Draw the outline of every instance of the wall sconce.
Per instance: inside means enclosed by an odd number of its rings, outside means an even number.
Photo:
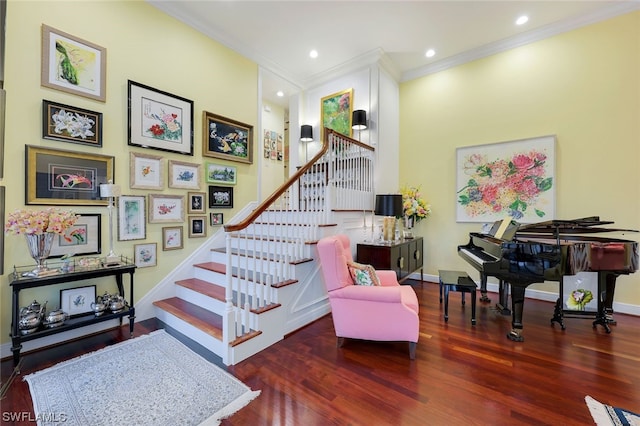
[[[313,127],[310,125],[301,125],[300,132],[300,141],[302,142],[306,142],[305,145],[305,162],[308,162],[307,153],[308,148],[307,147],[309,142],[313,141]]]
[[[367,125],[366,110],[354,110],[352,113],[352,129],[358,130],[358,139],[360,142],[360,135],[361,131],[367,129]]]
[[[109,200],[108,208],[109,212],[109,237],[110,251],[106,258],[106,265],[112,265],[121,263],[119,257],[114,253],[113,244],[114,239],[113,236],[113,210],[115,202],[115,198],[121,195],[121,187],[112,183],[110,179],[107,184],[99,184],[101,198],[108,198]]]
[[[381,195],[376,195],[375,206],[375,215],[381,216],[385,216],[383,219],[383,240],[387,241],[391,241],[395,239],[396,218],[403,216],[402,194],[383,194]]]

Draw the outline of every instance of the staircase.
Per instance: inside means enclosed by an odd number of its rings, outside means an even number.
[[[221,357],[224,364],[233,365],[281,340],[289,333],[329,313],[330,309],[316,257],[315,243],[324,236],[340,232],[343,224],[350,221],[362,221],[366,211],[372,211],[374,151],[371,147],[325,128],[325,141],[320,152],[258,207],[248,206],[217,234],[210,239],[152,292],[154,296],[155,316],[167,324]]]

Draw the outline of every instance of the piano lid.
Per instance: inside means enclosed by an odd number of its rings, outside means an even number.
[[[638,232],[638,230],[611,228],[603,228],[602,225],[606,225],[613,224],[613,221],[601,221],[598,215],[589,217],[581,218],[570,220],[553,220],[530,224],[520,225],[518,232],[519,235],[526,234],[554,234],[552,235],[567,234],[593,233],[610,232]]]

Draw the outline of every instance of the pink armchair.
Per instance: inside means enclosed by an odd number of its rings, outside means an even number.
[[[342,346],[345,337],[359,339],[381,341],[408,341],[410,358],[415,360],[415,351],[419,334],[418,299],[412,287],[399,285],[394,271],[376,271],[381,286],[370,286],[354,285],[346,262],[353,261],[349,238],[345,235],[336,235],[321,239],[317,246],[320,258],[321,267],[330,302],[335,330],[338,340],[338,346]]]

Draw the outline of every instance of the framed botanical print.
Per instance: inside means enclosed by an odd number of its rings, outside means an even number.
[[[130,188],[135,189],[141,189],[160,190],[164,189],[163,172],[163,157],[158,155],[153,155],[131,152],[130,155]]]
[[[209,186],[209,208],[233,208],[233,187],[213,186]]]
[[[43,100],[42,108],[43,118],[42,126],[43,138],[47,139],[93,146],[102,147],[102,113],[62,104],[46,100]]]
[[[206,163],[206,181],[209,183],[215,183],[227,185],[235,185],[237,180],[237,169],[235,166],[231,166],[222,164],[210,163]]]
[[[134,244],[134,260],[135,264],[138,268],[151,267],[157,265],[157,243],[146,243],[142,244]]]
[[[105,184],[113,180],[114,170],[114,157],[86,152],[79,152],[60,150],[37,146],[25,145],[26,163],[26,185],[25,204],[58,205],[108,205],[108,200],[100,197],[100,184]]]
[[[189,238],[202,237],[206,237],[206,216],[191,216],[188,218],[189,226],[189,232],[188,234]]]
[[[321,112],[321,144],[324,140],[324,128],[326,127],[348,137],[352,137],[352,128],[351,124],[352,116],[353,94],[353,89],[348,89],[321,98],[321,104],[320,108]]]
[[[101,214],[80,214],[78,220],[72,226],[65,230],[64,234],[59,234],[54,237],[49,257],[58,257],[75,255],[77,256],[82,255],[101,254]]]
[[[185,222],[185,196],[183,195],[155,194],[149,194],[149,223]]]
[[[131,145],[189,155],[193,156],[193,101],[138,83],[128,80],[128,87],[128,144]]]
[[[187,211],[189,214],[198,213],[204,213],[206,206],[206,192],[188,192],[187,197]]]
[[[91,305],[96,299],[96,285],[87,286],[60,290],[60,308],[72,318],[92,311]]]
[[[183,248],[183,226],[172,226],[170,227],[162,227],[162,247],[163,251],[181,249]]]
[[[212,113],[205,111],[203,113],[203,155],[210,157],[251,164],[253,160],[253,126]]]
[[[104,102],[106,101],[106,49],[98,45],[53,28],[42,24],[42,48],[41,85],[47,87]]]
[[[169,160],[169,188],[196,189],[200,189],[200,184],[202,172],[202,165],[200,164],[171,160]]]
[[[217,213],[211,212],[210,215],[210,225],[213,226],[223,225],[224,224],[223,213]]]
[[[118,241],[145,239],[146,237],[145,196],[121,195],[118,199]]]

